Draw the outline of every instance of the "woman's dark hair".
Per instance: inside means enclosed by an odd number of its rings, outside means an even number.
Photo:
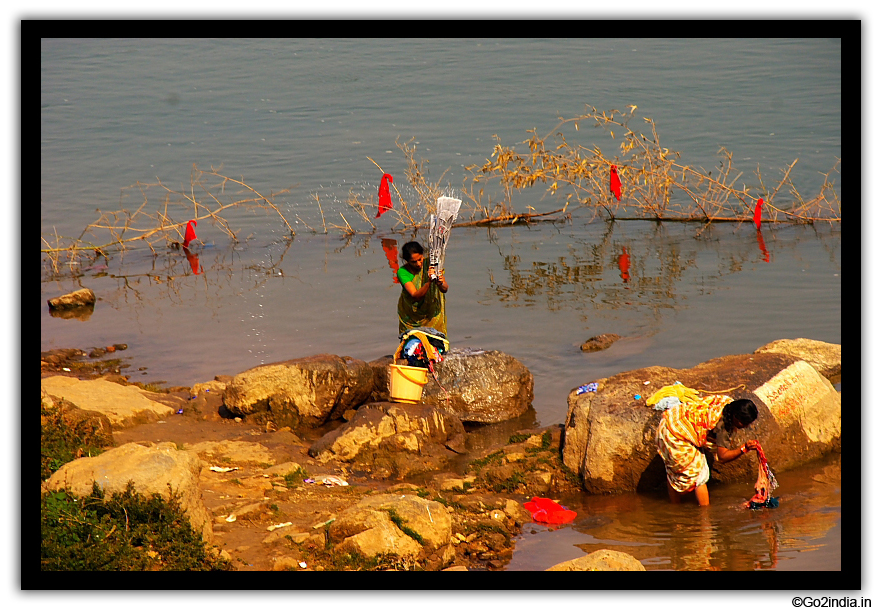
[[[754,403],[748,399],[738,399],[731,402],[724,407],[722,416],[724,427],[728,433],[732,434],[735,430],[735,423],[736,421],[744,426],[751,424],[758,416],[758,412]]]
[[[402,247],[401,252],[401,256],[405,263],[409,263],[411,257],[414,253],[419,254],[423,254],[424,252],[423,248],[420,243],[414,241],[405,243]]]

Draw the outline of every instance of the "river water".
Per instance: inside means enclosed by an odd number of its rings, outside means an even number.
[[[426,236],[396,231],[391,213],[375,220],[375,232],[346,237],[338,229],[315,233],[323,217],[356,222],[345,202],[351,191],[375,200],[381,165],[408,198],[404,158],[394,141],[412,139],[431,179],[449,180],[452,195],[465,177],[464,167],[491,156],[495,134],[506,144],[518,143],[532,127],[543,134],[588,106],[623,109],[632,103],[654,120],[665,146],[681,153],[683,162],[712,168],[721,145],[729,149],[748,186],[758,165],[769,184],[797,157],[792,177],[803,196],[813,196],[841,152],[841,48],[838,40],[663,40],[150,40],[43,40],[41,46],[41,236],[76,237],[104,211],[137,208],[143,200],[134,183],[157,183],[188,192],[192,166],[216,168],[266,194],[291,189],[273,198],[298,233],[290,242],[277,217],[232,210],[226,217],[241,238],[235,243],[207,219],[199,222],[195,265],[180,251],[139,247],[55,274],[44,258],[41,278],[41,349],[129,344],[125,355],[144,370],[127,370],[135,381],[188,385],[270,362],[328,352],[368,360],[393,352],[397,342],[396,304],[399,290],[382,246]],[[764,225],[761,243],[750,224],[700,225],[641,221],[604,222],[583,209],[568,219],[525,226],[455,229],[447,250],[449,336],[454,345],[501,350],[521,360],[535,375],[534,407],[517,426],[562,423],[569,390],[620,371],[653,365],[688,367],[718,356],[749,352],[775,339],[804,337],[841,344],[841,224]],[[603,545],[623,547],[652,570],[841,570],[840,457],[832,457],[780,476],[783,508],[766,514],[746,513],[737,505],[750,494],[749,485],[715,487],[710,512],[668,507],[664,498],[639,496],[566,498],[581,517],[564,529],[528,526],[508,569],[538,570]],[[44,300],[81,287],[94,289],[100,300],[88,320],[50,317]],[[624,338],[603,352],[582,353],[579,344],[600,333],[617,333]],[[538,189],[520,194],[516,211],[557,209]],[[155,185],[147,191],[152,214],[162,204]]]

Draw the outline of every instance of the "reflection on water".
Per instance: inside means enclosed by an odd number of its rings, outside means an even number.
[[[627,246],[622,246],[622,253],[618,259],[618,263],[622,280],[626,283],[630,282],[630,256],[627,250]]]
[[[400,283],[397,276],[397,270],[399,269],[398,256],[398,248],[396,239],[383,238],[381,240],[383,250],[389,265],[393,272],[393,283]]]
[[[758,228],[756,232],[756,237],[758,246],[763,256],[763,261],[768,263],[770,260],[770,255],[766,247],[765,242],[763,238],[761,229]]]
[[[542,570],[555,564],[603,549],[612,549],[633,555],[649,570],[841,570],[841,456],[835,453],[821,461],[780,474],[781,505],[778,509],[749,510],[743,507],[745,499],[754,492],[748,483],[711,486],[711,506],[704,510],[695,504],[671,505],[663,495],[627,494],[616,496],[591,496],[584,494],[562,498],[562,502],[579,514],[571,525],[553,529],[534,523],[525,525],[508,570]],[[798,558],[798,567],[789,564]]]

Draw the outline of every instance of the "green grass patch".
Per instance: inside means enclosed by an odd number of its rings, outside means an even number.
[[[469,464],[469,468],[476,470],[480,470],[488,465],[492,463],[502,463],[504,453],[501,449],[481,458],[473,461]]]
[[[410,527],[406,525],[406,520],[402,517],[392,508],[385,508],[384,511],[388,513],[392,522],[404,533],[416,541],[421,545],[423,545],[424,541],[421,535]]]
[[[175,494],[167,501],[158,494],[147,497],[136,493],[132,484],[108,498],[96,482],[89,497],[77,497],[68,490],[60,490],[41,494],[41,569],[55,571],[150,571],[154,570],[187,571],[228,570],[232,567],[228,562],[210,555],[200,535],[194,531]]]
[[[302,485],[305,478],[309,478],[309,473],[301,467],[299,467],[284,475],[285,485],[290,489]]]
[[[527,483],[523,473],[519,471],[515,471],[512,476],[505,480],[494,484],[491,487],[492,491],[499,493],[510,493],[516,491],[519,485]]]
[[[68,424],[63,415],[61,407],[50,407],[41,401],[41,415],[45,421],[41,428],[41,481],[44,481],[65,464],[75,459],[78,453],[87,456],[97,456],[108,447],[113,445],[111,440],[102,441],[97,428],[93,425],[83,422],[75,429]]]

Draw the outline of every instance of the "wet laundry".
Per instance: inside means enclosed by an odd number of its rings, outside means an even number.
[[[769,465],[761,445],[757,444],[756,450],[759,460],[759,471],[757,480],[755,484],[755,495],[747,502],[747,507],[751,509],[768,508],[777,508],[779,505],[779,499],[771,496],[771,494],[778,486],[777,481]]]

